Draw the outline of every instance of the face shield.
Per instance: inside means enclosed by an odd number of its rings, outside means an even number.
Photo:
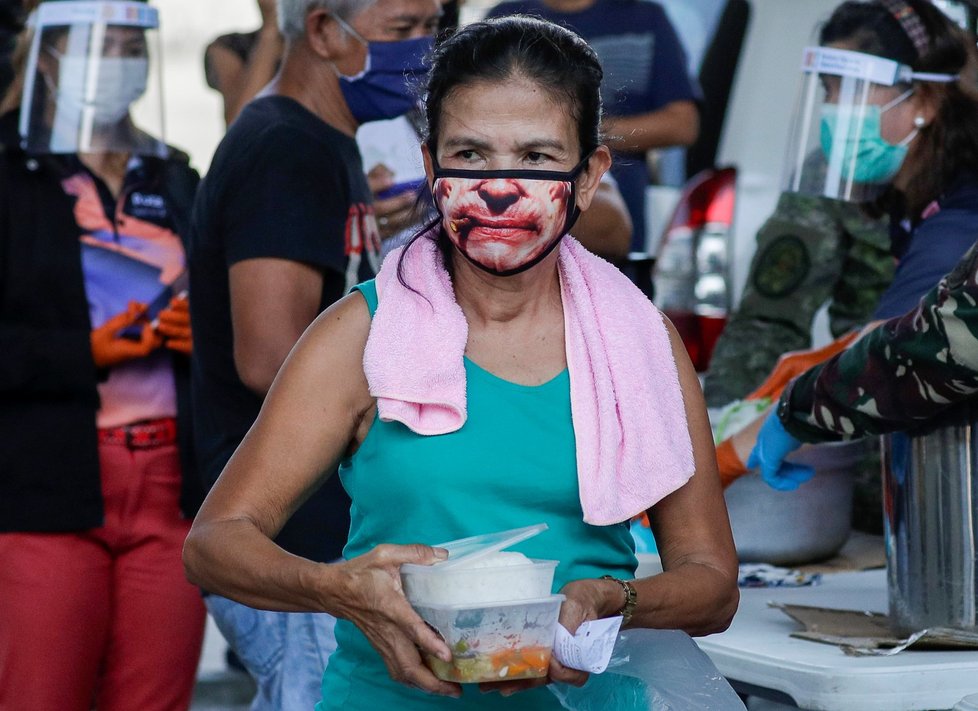
[[[20,132],[25,150],[34,153],[63,153],[115,152],[163,156],[166,152],[163,136],[162,84],[159,69],[158,10],[142,3],[113,0],[97,2],[70,0],[40,3],[31,20],[34,33],[27,64],[20,118]]]
[[[804,50],[803,79],[788,147],[784,175],[784,191],[857,202],[875,199],[888,186],[900,168],[917,131],[906,102],[913,95],[913,81],[955,81],[955,75],[914,73],[909,67],[878,56],[828,47],[809,47]]]

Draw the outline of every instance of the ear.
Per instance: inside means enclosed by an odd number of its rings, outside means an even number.
[[[421,150],[426,178],[429,190],[432,190],[434,179],[434,171],[433,166],[434,162],[426,142],[421,142]]]
[[[309,47],[315,54],[323,59],[331,61],[341,54],[344,44],[345,34],[335,21],[330,12],[323,8],[313,8],[307,14],[305,20],[305,39]]]
[[[600,145],[589,158],[586,168],[579,176],[577,180],[576,201],[577,207],[582,211],[586,210],[590,205],[594,195],[597,190],[603,176],[610,168],[612,160],[610,151],[606,145]]]
[[[940,94],[940,90],[925,84],[915,89],[914,93],[911,98],[911,102],[914,110],[914,117],[920,117],[924,120],[921,128],[930,125],[936,118],[941,99]]]

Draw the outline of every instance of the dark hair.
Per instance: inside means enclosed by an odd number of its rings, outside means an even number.
[[[434,50],[425,96],[427,127],[427,145],[434,156],[443,104],[458,88],[482,81],[499,82],[519,76],[533,81],[550,93],[553,98],[568,106],[577,126],[582,157],[594,150],[600,143],[601,104],[600,87],[603,74],[597,55],[582,38],[570,30],[538,18],[518,15],[469,24],[440,42]]]
[[[959,81],[950,83],[918,82],[914,87],[915,91],[933,100],[938,108],[934,120],[920,130],[911,153],[916,166],[908,180],[905,195],[908,216],[915,219],[929,202],[938,198],[962,172],[978,169],[978,88],[974,84],[968,61],[975,63],[974,37],[958,27],[928,0],[905,0],[920,21],[926,33],[926,48],[920,53],[898,19],[881,2],[858,2],[850,0],[838,6],[821,30],[819,40],[822,45],[843,41],[850,42],[856,50],[883,57],[910,66],[914,71],[963,75]]]

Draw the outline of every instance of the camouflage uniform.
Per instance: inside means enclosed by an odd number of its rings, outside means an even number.
[[[812,321],[817,310],[830,298],[829,312],[831,333],[836,337],[868,321],[881,295],[893,279],[894,266],[886,221],[869,218],[856,204],[791,193],[782,193],[775,211],[758,232],[756,253],[738,310],[732,316],[717,343],[703,387],[709,406],[719,406],[743,397],[761,384],[784,352],[809,348]]]
[[[909,429],[935,417],[957,404],[974,398],[978,390],[978,246],[977,242],[948,276],[923,297],[918,307],[904,315],[886,321],[842,353],[798,377],[782,395],[777,412],[789,433],[807,442],[863,436]]]

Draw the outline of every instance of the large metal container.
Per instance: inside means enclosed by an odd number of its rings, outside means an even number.
[[[790,461],[808,464],[817,470],[814,478],[794,491],[778,491],[767,485],[757,473],[746,474],[726,489],[725,498],[738,557],[743,562],[763,562],[779,565],[801,564],[828,558],[835,554],[850,536],[852,521],[853,469],[865,458],[868,448],[865,441],[825,444],[803,448],[789,457]]]
[[[897,628],[906,633],[930,627],[947,627],[978,632],[978,435],[978,423],[973,410],[954,424],[911,435],[896,434],[883,438],[883,469],[885,536],[887,557],[890,616]]]

